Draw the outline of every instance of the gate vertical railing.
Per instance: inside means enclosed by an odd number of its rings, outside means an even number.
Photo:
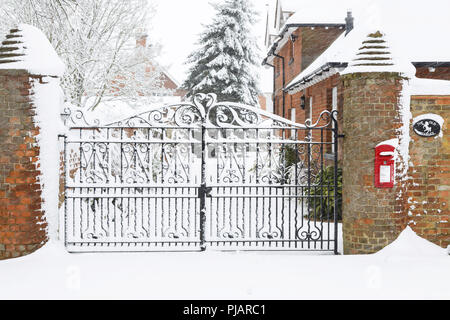
[[[59,219],[59,232],[63,234],[64,239],[63,240],[66,247],[67,247],[67,240],[68,238],[66,225],[67,201],[67,164],[67,146],[66,148],[67,135],[63,134],[58,134],[58,141],[62,140],[63,144],[62,172],[59,173],[63,175],[63,181],[64,185],[62,190],[63,194],[63,205],[62,203],[64,215],[61,217],[60,211],[58,215]],[[58,190],[61,192],[61,189]],[[61,169],[61,164],[60,167]]]
[[[206,177],[206,128],[204,121],[202,121],[201,128],[201,183],[200,188],[198,193],[200,198],[200,247],[202,251],[206,250],[206,237],[205,233],[206,225],[206,198],[207,194]]]
[[[323,111],[315,123],[298,124],[256,108],[235,103],[216,101],[214,94],[194,96],[193,102],[154,108],[126,119],[109,124],[90,123],[80,110],[72,111],[68,136],[64,138],[65,184],[65,239],[68,250],[72,252],[99,251],[165,251],[218,249],[223,250],[309,250],[338,252],[338,134],[337,111]],[[333,150],[334,178],[332,182],[316,178],[327,169],[324,155],[327,150]],[[334,212],[329,212],[333,196]],[[333,195],[328,191],[334,187]]]
[[[331,112],[333,138],[334,154],[334,222],[335,220],[334,227],[334,244],[335,242],[334,249],[334,254],[337,255],[338,253],[338,231],[339,233],[338,226],[338,209],[339,211],[338,202],[338,158],[338,145],[340,136],[339,133],[338,126],[337,111],[335,110]]]

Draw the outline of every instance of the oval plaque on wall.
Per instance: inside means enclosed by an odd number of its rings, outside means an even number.
[[[441,128],[440,124],[436,121],[431,119],[421,119],[414,124],[413,128],[416,134],[423,137],[434,137],[440,134]]]

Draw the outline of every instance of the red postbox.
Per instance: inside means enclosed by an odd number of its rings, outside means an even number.
[[[388,144],[379,144],[375,149],[375,188],[393,188],[394,184],[395,160],[394,156],[395,154],[395,146]]]

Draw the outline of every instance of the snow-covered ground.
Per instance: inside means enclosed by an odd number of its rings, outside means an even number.
[[[0,262],[0,299],[97,299],[307,299],[450,299],[450,259],[445,249],[440,248],[417,236],[408,227],[394,243],[375,255],[348,256],[319,255],[312,253],[229,253],[216,252],[194,253],[151,253],[67,254],[61,243],[51,242],[34,254],[25,257]]]

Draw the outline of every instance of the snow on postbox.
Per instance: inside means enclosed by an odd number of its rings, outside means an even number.
[[[375,149],[375,188],[393,188],[394,184],[395,162],[395,151],[398,144],[398,139],[393,139],[391,140],[385,141],[377,145]]]

